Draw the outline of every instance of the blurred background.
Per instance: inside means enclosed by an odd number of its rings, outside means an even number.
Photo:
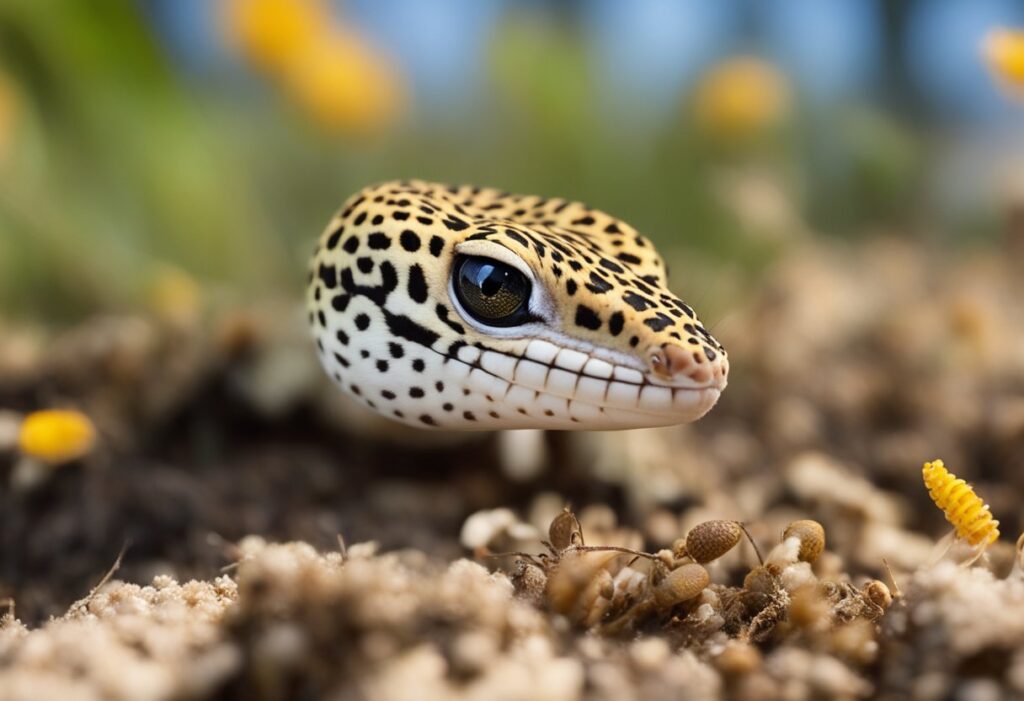
[[[409,177],[492,185],[510,190],[583,199],[635,224],[675,259],[679,279],[706,269],[704,260],[740,278],[763,267],[781,247],[807,236],[859,237],[883,232],[956,247],[988,244],[1005,234],[1010,210],[1024,198],[1024,113],[1012,86],[1022,80],[1020,38],[1000,36],[1000,28],[1024,25],[1024,6],[1015,0],[795,0],[770,6],[751,0],[526,1],[486,0],[102,0],[98,2],[5,0],[0,11],[0,299],[4,315],[65,322],[99,310],[167,305],[201,292],[253,299],[253,295],[299,294],[306,256],[320,230],[348,193],[375,180]]]
[[[157,573],[210,578],[236,556],[231,544],[249,533],[336,549],[338,536],[455,557],[487,541],[458,541],[469,514],[508,506],[542,532],[567,499],[579,508],[585,526],[628,524],[649,549],[665,547],[699,519],[741,519],[766,543],[794,518],[819,518],[850,570],[880,576],[883,556],[899,571],[918,567],[945,526],[920,484],[920,464],[937,457],[978,486],[1011,542],[1024,526],[1024,55],[1024,4],[1015,0],[549,0],[47,0],[2,0],[0,17],[0,598],[12,596],[27,621],[61,612],[105,572],[123,544],[131,542],[120,577],[143,582]],[[306,262],[322,229],[348,195],[374,181],[413,177],[579,199],[624,219],[653,239],[670,263],[672,288],[693,305],[731,354],[730,386],[709,416],[692,426],[609,434],[427,434],[369,416],[343,399],[318,368],[302,310]],[[505,550],[541,547],[505,540]]]

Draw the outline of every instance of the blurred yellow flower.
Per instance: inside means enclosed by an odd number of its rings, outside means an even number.
[[[1011,89],[1016,96],[1024,99],[1024,31],[1004,28],[997,28],[988,33],[982,43],[982,53],[993,75],[1004,85]]]
[[[790,89],[785,77],[771,64],[754,57],[737,57],[728,60],[711,69],[700,81],[695,92],[695,114],[699,126],[711,135],[728,140],[741,140],[757,134],[779,123],[789,111]]]
[[[59,464],[80,458],[89,453],[95,443],[96,431],[90,419],[82,413],[72,410],[44,410],[31,413],[25,417],[21,424],[18,437],[18,445],[21,452],[26,455],[53,464]]]
[[[223,22],[229,38],[245,55],[250,62],[264,70],[276,71],[281,69],[315,37],[319,36],[330,23],[330,17],[322,0],[225,0]]]
[[[363,134],[375,132],[393,122],[404,100],[404,86],[398,73],[387,60],[353,32],[336,30],[321,36],[295,55],[283,75],[284,84],[297,102],[320,124],[328,129]]]
[[[404,99],[404,86],[398,72],[385,57],[356,32],[341,26],[333,19],[323,0],[225,0],[224,24],[229,37],[253,65],[278,79],[295,102],[320,125],[331,130],[360,134],[372,133],[393,122]]]
[[[149,304],[155,313],[162,318],[173,323],[187,324],[197,319],[202,303],[202,289],[193,277],[179,268],[168,266],[160,266],[152,274],[148,291]]]

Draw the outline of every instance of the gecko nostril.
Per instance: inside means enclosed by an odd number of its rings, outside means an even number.
[[[656,374],[667,379],[686,377],[696,383],[701,384],[724,379],[728,370],[728,362],[723,355],[712,356],[705,350],[694,351],[675,344],[666,344],[649,355],[652,371]]]

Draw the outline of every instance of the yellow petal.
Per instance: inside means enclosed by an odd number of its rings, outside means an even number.
[[[31,413],[25,417],[20,428],[18,440],[19,449],[26,455],[54,464],[66,462],[77,459],[89,453],[95,443],[96,433],[93,423],[86,415],[74,410],[44,410]]]
[[[1024,88],[1024,31],[1004,28],[998,28],[989,32],[983,41],[982,52],[989,68],[996,77],[1014,87]]]
[[[404,100],[404,86],[399,74],[383,55],[354,32],[336,29],[311,42],[295,55],[282,76],[286,87],[299,105],[320,125],[330,130],[350,134],[371,134],[380,131],[393,122]]]
[[[267,71],[278,71],[299,51],[330,24],[329,14],[322,0],[227,0],[224,6],[223,23],[229,40],[235,44],[254,65]]]
[[[769,63],[753,57],[737,57],[718,65],[705,75],[696,88],[695,97],[696,118],[700,127],[715,136],[730,139],[742,139],[756,134],[780,121],[789,109],[789,87],[783,75]]]

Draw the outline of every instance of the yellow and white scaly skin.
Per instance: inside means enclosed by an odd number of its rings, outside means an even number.
[[[693,310],[667,289],[665,264],[653,247],[628,224],[577,202],[512,194],[470,186],[454,187],[419,181],[399,181],[368,187],[348,200],[324,231],[313,257],[308,289],[310,317],[323,367],[342,389],[382,415],[416,426],[455,429],[622,429],[676,424],[700,419],[716,402],[727,383],[727,353],[698,320]]]

